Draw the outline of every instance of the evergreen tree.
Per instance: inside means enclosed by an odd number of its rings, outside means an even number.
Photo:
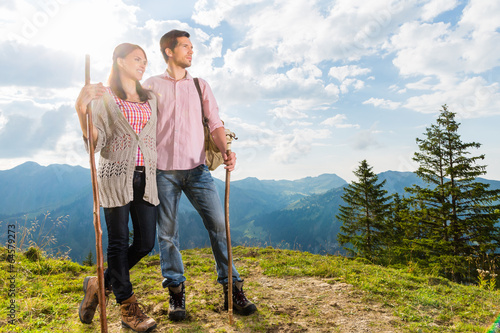
[[[388,219],[386,221],[386,231],[387,229],[386,244],[387,247],[385,253],[387,264],[403,263],[407,263],[407,246],[404,241],[407,237],[407,229],[405,223],[405,218],[408,213],[408,205],[406,200],[400,197],[399,193],[395,193],[391,196],[392,200],[390,204],[390,210]]]
[[[94,264],[94,259],[92,251],[89,251],[88,255],[86,257],[83,261],[82,264],[85,266],[93,266]]]
[[[373,261],[377,261],[381,259],[381,255],[386,245],[386,241],[389,231],[386,224],[386,220],[390,213],[390,196],[387,195],[387,191],[382,188],[386,180],[378,184],[378,176],[373,173],[366,160],[362,160],[358,169],[353,173],[358,177],[358,182],[354,181],[344,188],[344,193],[342,198],[347,205],[345,206],[340,205],[337,219],[343,223],[337,236],[337,239],[342,247],[346,244],[350,243],[352,247],[343,247],[349,252],[354,255],[366,258]]]
[[[455,120],[455,113],[449,111],[445,104],[438,118],[437,123],[426,129],[425,139],[417,139],[419,152],[416,152],[413,159],[420,164],[416,174],[429,185],[425,187],[414,186],[406,189],[411,195],[411,207],[408,223],[413,233],[412,240],[415,257],[425,264],[429,263],[451,278],[457,280],[465,276],[467,269],[466,260],[475,256],[494,253],[500,242],[500,230],[496,225],[500,216],[498,212],[499,205],[494,203],[500,194],[499,190],[488,190],[489,185],[479,182],[477,177],[484,175],[486,166],[477,164],[485,155],[469,156],[471,148],[479,148],[480,144],[475,142],[467,143],[462,142],[458,133],[459,124]]]

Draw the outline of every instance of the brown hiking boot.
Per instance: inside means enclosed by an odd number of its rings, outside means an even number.
[[[79,317],[81,322],[85,324],[90,324],[92,321],[97,307],[99,302],[98,299],[98,278],[94,276],[89,276],[84,279],[83,285],[84,297],[79,307]],[[113,290],[105,288],[106,305],[109,297]]]
[[[168,315],[171,320],[176,321],[180,321],[186,319],[185,300],[185,290],[184,283],[182,283],[176,287],[168,287],[169,291],[169,306]]]
[[[247,299],[244,293],[243,288],[243,281],[234,281],[233,284],[232,299],[233,297],[233,311],[238,314],[245,316],[249,315],[257,311],[257,306]],[[223,284],[224,296],[224,310],[228,311],[228,284]]]
[[[136,299],[136,295],[132,295],[131,297],[121,303],[122,326],[133,330],[137,332],[149,332],[157,327],[155,320],[151,318],[144,314],[140,308],[139,304]]]

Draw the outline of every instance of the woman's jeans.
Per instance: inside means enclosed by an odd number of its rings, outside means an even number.
[[[130,279],[129,270],[153,249],[155,241],[155,233],[157,213],[157,207],[143,200],[145,185],[145,172],[135,171],[133,181],[134,199],[125,206],[109,208],[104,208],[104,211],[108,234],[108,244],[107,255],[108,267],[104,274],[105,276],[105,284],[107,288],[112,287],[117,303],[121,303],[129,298],[133,295],[132,285]],[[133,243],[129,245],[130,238],[128,225],[129,219],[129,213],[132,220],[133,228]]]
[[[216,262],[216,269],[219,283],[228,283],[228,267],[227,244],[225,226],[225,217],[213,178],[205,165],[201,165],[193,169],[168,171],[157,170],[158,193],[160,201],[158,212],[158,240],[160,252],[161,270],[164,278],[163,287],[176,286],[185,281],[183,264],[179,244],[179,227],[177,218],[179,202],[183,191],[202,219],[205,227],[208,232],[214,257]],[[232,268],[233,281],[242,281],[233,263]]]

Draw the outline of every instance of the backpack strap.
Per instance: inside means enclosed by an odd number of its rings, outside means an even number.
[[[203,124],[207,124],[208,126],[208,118],[205,117],[203,105],[203,99],[198,77],[193,79],[194,82],[199,95],[201,107],[202,115],[202,120]]]
[[[193,79],[194,82],[199,95],[201,107],[202,115],[202,123],[204,127],[205,139],[205,148],[206,150],[209,146],[209,141],[211,136],[209,128],[208,120],[209,119],[205,117],[203,103],[203,99],[201,90],[198,77]]]

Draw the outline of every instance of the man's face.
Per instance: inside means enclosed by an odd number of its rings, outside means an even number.
[[[178,43],[173,51],[169,49],[166,49],[166,52],[169,57],[169,62],[173,62],[173,65],[178,66],[184,68],[190,67],[191,65],[193,51],[193,47],[188,37],[178,37],[177,39]]]

